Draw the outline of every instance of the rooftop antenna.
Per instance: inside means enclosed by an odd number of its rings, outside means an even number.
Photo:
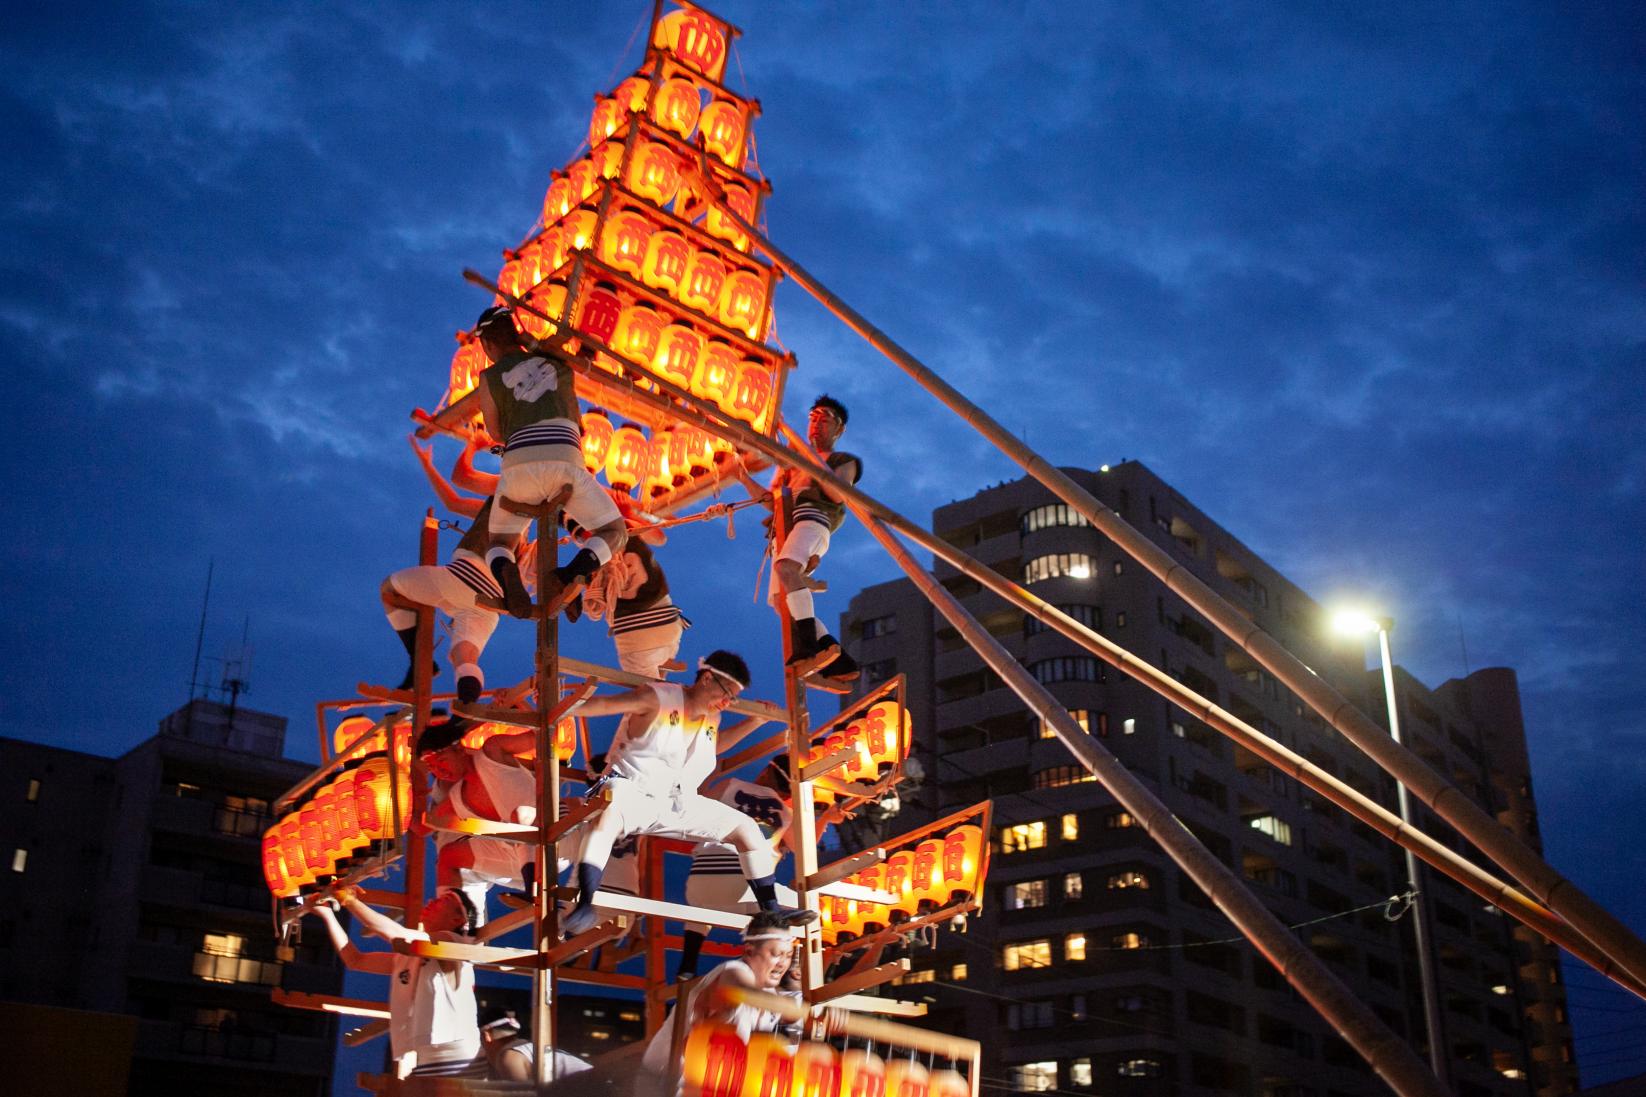
[[[249,677],[250,673],[251,651],[249,647],[249,614],[244,618],[242,639],[238,655],[231,657],[229,652],[225,651],[221,691],[228,694],[228,720],[231,727],[236,713],[238,698],[241,693],[250,691]]]
[[[185,737],[192,735],[193,711],[193,701],[196,697],[199,686],[199,670],[214,564],[214,557],[208,561],[208,573],[206,579],[201,612],[197,633],[197,639],[189,686],[188,701],[185,707]]]
[[[1460,611],[1454,611],[1455,620],[1456,618],[1465,679],[1470,673],[1469,661],[1463,624]]]

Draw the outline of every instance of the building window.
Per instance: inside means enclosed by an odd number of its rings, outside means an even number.
[[[1088,527],[1091,523],[1073,508],[1063,503],[1041,505],[1024,513],[1020,520],[1020,534],[1025,535],[1043,528],[1062,527]]]
[[[1121,1061],[1117,1067],[1117,1074],[1122,1077],[1160,1077],[1162,1070],[1162,1065],[1160,1061],[1148,1058],[1134,1058]]]
[[[1109,876],[1106,883],[1106,887],[1111,890],[1130,889],[1148,890],[1151,886],[1148,877],[1142,872],[1129,870]]]
[[[1044,848],[1047,843],[1046,825],[1045,820],[1002,827],[1000,833],[1000,848],[1002,853],[1009,853]]]
[[[1019,1030],[1041,1029],[1052,1027],[1054,1023],[1053,1009],[1051,1001],[1039,1001],[1035,1002],[1013,1003],[1006,1007],[1006,1021],[1008,1029]]]
[[[11,870],[15,873],[22,873],[26,870],[26,866],[28,857],[28,850],[24,848],[16,848],[11,863]]]
[[[1091,734],[1091,714],[1089,710],[1083,709],[1070,709],[1067,714],[1082,731]],[[1056,737],[1056,732],[1048,721],[1042,720],[1040,724],[1039,739],[1052,739]]]
[[[1073,933],[1066,936],[1064,944],[1065,959],[1072,962],[1086,960],[1087,940],[1084,933]]]
[[[1057,1065],[1055,1061],[1040,1061],[1009,1066],[1011,1087],[1019,1092],[1043,1092],[1057,1089]]]
[[[1028,941],[1005,944],[1002,953],[1003,970],[1010,971],[1035,968],[1049,968],[1052,963],[1050,942],[1046,939]]]
[[[1126,627],[1127,623],[1127,614],[1123,611],[1116,614],[1116,627],[1122,629]]]
[[[1292,846],[1292,834],[1290,824],[1273,815],[1263,815],[1249,819],[1248,824],[1251,828],[1265,834],[1278,843],[1288,846]]]
[[[1079,872],[1071,872],[1064,875],[1063,892],[1065,900],[1076,900],[1082,898],[1083,888],[1083,878]]]
[[[949,974],[950,981],[966,981],[968,974],[968,965],[964,962],[954,964],[950,969]]]
[[[260,837],[270,823],[269,804],[264,799],[226,795],[221,806],[214,813],[214,829],[221,834],[243,837]]]
[[[936,982],[936,969],[921,969],[907,972],[893,980],[894,985],[918,984]]]
[[[1096,780],[1095,776],[1083,766],[1075,764],[1065,764],[1040,770],[1033,775],[1031,783],[1033,788],[1057,788],[1079,783],[1092,782]]]
[[[870,639],[882,636],[891,635],[897,633],[897,615],[887,615],[862,621],[861,634],[863,639]]]
[[[1082,1021],[1088,1018],[1087,998],[1085,994],[1074,994],[1070,996],[1069,1012],[1073,1020]]]
[[[1057,604],[1055,608],[1079,623],[1095,631],[1101,631],[1103,623],[1102,610],[1099,606],[1084,604]],[[1031,637],[1047,630],[1051,627],[1039,618],[1032,615],[1024,617],[1024,637]]]
[[[1071,1061],[1069,1068],[1069,1084],[1078,1087],[1089,1087],[1093,1086],[1092,1065],[1090,1058],[1079,1058]]]
[[[237,935],[207,934],[204,938],[201,950],[195,953],[192,973],[205,981],[220,983],[240,983],[273,986],[279,985],[281,978],[281,967],[279,963],[261,961],[242,955],[246,939]]]
[[[896,659],[886,659],[868,663],[862,666],[864,685],[872,685],[890,679],[896,672]]]
[[[1117,934],[1111,938],[1111,948],[1119,950],[1135,950],[1148,948],[1150,943],[1147,934],[1135,931],[1129,931]]]
[[[1048,902],[1047,881],[1042,879],[1022,882],[1007,885],[1003,900],[1005,909],[1014,910],[1044,907]]]
[[[1064,841],[1073,841],[1079,838],[1079,819],[1076,813],[1066,813],[1061,818],[1061,836]]]
[[[40,779],[31,779],[28,782],[26,793],[26,802],[33,803],[38,801],[41,785]]]
[[[1104,665],[1093,656],[1061,656],[1037,661],[1029,665],[1029,670],[1039,683],[1046,684],[1064,681],[1106,682],[1106,672]]]
[[[1135,819],[1128,811],[1117,811],[1105,816],[1105,826],[1109,829],[1121,829],[1135,827],[1137,824]]]
[[[1081,553],[1059,553],[1037,557],[1025,563],[1023,572],[1025,585],[1032,584],[1053,578],[1064,577],[1083,580],[1091,578],[1095,571],[1095,562],[1089,555]]]

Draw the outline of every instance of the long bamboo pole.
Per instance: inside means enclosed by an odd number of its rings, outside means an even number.
[[[876,517],[856,503],[849,503],[855,515],[929,600],[991,668],[1057,736],[1177,864],[1284,977],[1358,1052],[1395,1092],[1403,1097],[1445,1094],[1445,1090],[1421,1059],[1253,894],[1236,875],[1197,840],[1146,785],[1097,740],[1082,731],[1064,707],[922,566]]]
[[[964,421],[1056,494],[1211,622],[1388,773],[1422,799],[1438,815],[1639,981],[1646,981],[1646,942],[1520,841],[1456,787],[1399,744],[1327,682],[1172,557],[1025,444],[820,283],[723,202],[719,189],[705,176],[714,204],[779,268]]]
[[[720,432],[785,467],[798,467],[868,509],[871,513],[1010,602],[1016,603],[1061,632],[1264,758],[1436,868],[1637,995],[1646,998],[1646,983],[1633,977],[1537,901],[1400,821],[1386,809],[1154,668],[871,497],[834,476],[829,469],[754,432],[711,405],[703,405],[686,390],[617,354],[625,369],[681,401],[682,407],[620,378],[575,359],[570,363],[581,379],[601,388],[616,390],[703,429]],[[464,272],[470,281],[496,293],[496,286],[475,271]],[[514,304],[536,312],[530,304],[512,298]]]

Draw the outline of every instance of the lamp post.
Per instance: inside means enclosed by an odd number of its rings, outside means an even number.
[[[1428,920],[1427,906],[1420,884],[1420,866],[1412,851],[1408,848],[1404,854],[1408,888],[1413,893],[1414,941],[1418,955],[1420,981],[1430,1062],[1434,1072],[1444,1085],[1450,1085],[1435,967],[1431,947],[1432,932]],[[1389,634],[1393,627],[1393,619],[1387,616],[1375,617],[1362,612],[1346,611],[1333,616],[1334,631],[1360,637],[1372,632],[1377,634],[1390,733],[1395,742],[1402,745],[1396,690]],[[1408,790],[1404,783],[1397,781],[1398,814],[1404,826],[1412,827]]]

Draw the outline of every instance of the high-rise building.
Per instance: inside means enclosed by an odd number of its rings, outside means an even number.
[[[905,676],[925,783],[890,828],[893,833],[988,797],[994,804],[993,856],[985,909],[961,932],[942,932],[933,951],[917,951],[904,990],[924,994],[938,1024],[985,1041],[985,1074],[1022,1091],[1342,1097],[1387,1092],[1352,1050],[1285,982],[905,579],[861,590],[842,619],[840,635],[865,672],[855,695],[899,672]],[[1428,1043],[1412,928],[1402,850],[1204,724],[942,564],[935,574],[1088,731],[1120,759],[1391,1027],[1422,1052]],[[1000,484],[934,511],[933,531],[1394,810],[1395,782],[1156,579],[1034,479]],[[1419,886],[1430,919],[1450,1085],[1463,1097],[1575,1093],[1576,1072],[1555,951],[1446,878],[1425,869]],[[1328,638],[1320,606],[1140,463],[1128,462],[1100,472],[1064,470],[1381,722],[1385,719],[1380,672],[1366,670],[1364,652]],[[1537,822],[1514,672],[1488,668],[1430,691],[1402,670],[1397,685],[1406,744],[1533,844]],[[1419,804],[1418,826],[1468,856],[1470,847]]]
[[[136,1017],[128,1093],[328,1094],[337,1032],[333,1015],[293,1011],[270,1003],[271,987],[337,994],[342,970],[323,934],[286,946],[273,936],[270,895],[261,875],[260,842],[272,802],[313,768],[282,757],[286,719],[197,698],[161,722],[159,733],[116,759],[0,737],[0,1002],[12,1003],[8,1017],[35,1007],[37,1025],[79,1024],[74,1043],[97,1042],[96,1017]],[[71,1072],[77,1067],[70,1056],[56,1069]]]

